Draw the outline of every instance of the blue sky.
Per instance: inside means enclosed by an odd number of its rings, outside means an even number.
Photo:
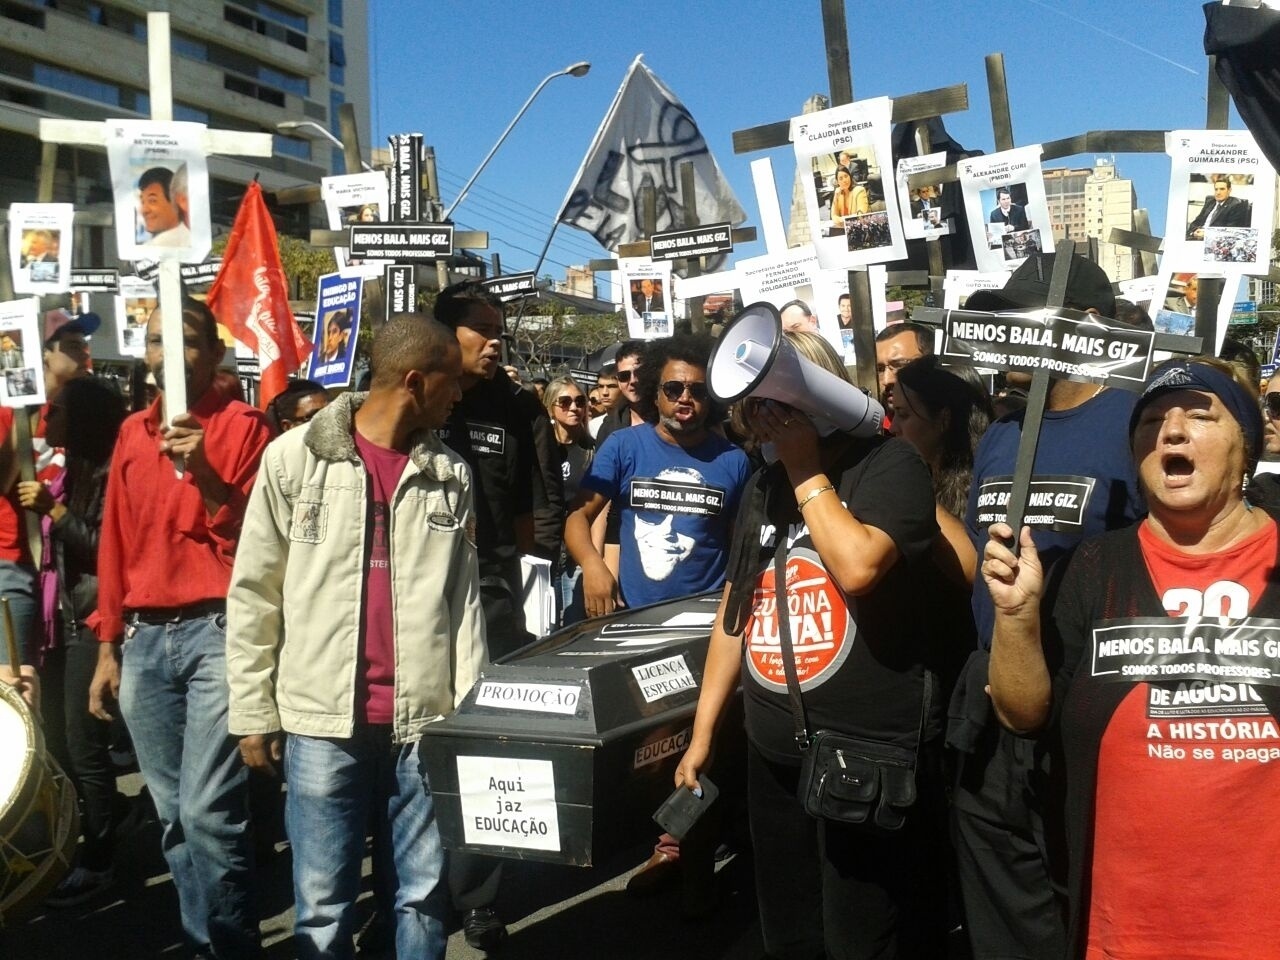
[[[586,78],[559,77],[546,87],[453,215],[462,228],[487,229],[506,273],[532,268],[578,165],[636,53],[678,95],[695,118],[754,226],[759,216],[748,164],[762,154],[733,154],[732,131],[797,115],[808,95],[828,92],[820,0],[652,0],[634,5],[583,0],[370,0],[373,137],[378,146],[392,133],[418,131],[435,147],[444,203],[448,205],[541,78],[580,59],[593,63]],[[889,0],[846,0],[855,98],[891,96],[967,82],[971,108],[945,119],[954,137],[969,148],[993,150],[984,55],[1004,53],[1016,144],[1026,145],[1099,129],[1173,129],[1205,125],[1207,71],[1202,6],[1192,0]],[[1119,170],[1135,180],[1139,205],[1149,208],[1155,233],[1163,230],[1169,160],[1164,156],[1119,155]],[[542,272],[563,278],[564,266],[608,255],[588,233],[561,226]],[[795,163],[788,146],[770,151],[786,213]],[[735,257],[763,254],[763,242],[738,247]],[[1091,166],[1092,155],[1054,163]]]

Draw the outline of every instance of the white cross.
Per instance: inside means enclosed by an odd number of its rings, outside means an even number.
[[[159,264],[158,287],[164,349],[165,415],[167,421],[186,411],[185,348],[181,303],[180,263],[163,259]],[[147,34],[151,119],[160,122],[172,122],[173,116],[169,14],[165,12],[152,12],[147,14]],[[204,152],[208,155],[272,156],[272,134],[224,130],[205,130],[203,142]],[[50,143],[106,147],[106,123],[45,118],[40,120],[39,133],[41,141]]]

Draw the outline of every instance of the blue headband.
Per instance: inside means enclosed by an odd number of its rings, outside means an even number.
[[[1252,464],[1260,454],[1263,430],[1263,424],[1258,399],[1252,396],[1230,376],[1207,364],[1184,359],[1166,361],[1153,371],[1132,411],[1129,423],[1129,436],[1131,442],[1142,411],[1149,402],[1161,394],[1186,389],[1207,392],[1217,396],[1241,427],[1246,443],[1246,458]]]

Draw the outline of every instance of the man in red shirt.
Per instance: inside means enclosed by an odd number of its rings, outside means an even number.
[[[227,729],[226,596],[248,495],[270,434],[264,416],[246,404],[228,399],[212,385],[224,351],[212,312],[201,302],[183,299],[183,324],[187,395],[195,400],[189,412],[177,414],[165,428],[164,392],[148,409],[128,417],[121,429],[109,475],[99,551],[100,658],[90,692],[90,712],[107,719],[107,701],[117,696],[163,827],[162,847],[178,892],[183,928],[198,949],[221,959],[259,956],[259,936],[250,883],[251,857],[247,816],[247,774]],[[145,361],[163,391],[163,355],[160,310],[154,311],[147,326]]]

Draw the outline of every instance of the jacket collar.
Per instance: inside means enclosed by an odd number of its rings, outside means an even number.
[[[365,401],[367,393],[342,393],[314,417],[306,427],[305,444],[320,459],[331,461],[361,461],[354,440],[354,414]],[[419,430],[412,436],[413,444],[410,454],[411,461],[422,473],[439,482],[444,482],[453,476],[452,461],[443,444],[434,431]]]

